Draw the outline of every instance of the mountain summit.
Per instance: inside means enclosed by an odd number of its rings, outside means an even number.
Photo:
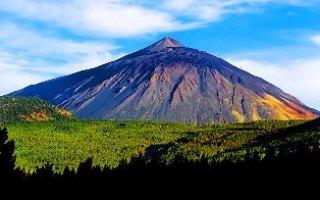
[[[169,37],[166,37],[157,42],[153,44],[146,48],[145,49],[145,50],[154,51],[160,51],[164,49],[169,48],[183,47],[185,46],[181,44],[181,43],[174,39]]]
[[[284,92],[280,89],[264,80],[238,68],[222,59],[202,51],[185,47],[179,42],[171,38],[165,38],[143,49],[101,66],[27,87],[10,95],[20,96],[37,96],[57,105],[72,111],[79,117],[94,119],[139,119],[190,122],[199,124],[210,123],[242,122],[269,119],[289,120],[294,119],[311,119],[318,116],[318,112],[306,106],[294,97]]]

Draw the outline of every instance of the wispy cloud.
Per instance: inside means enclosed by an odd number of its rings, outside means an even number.
[[[63,38],[59,38],[50,36],[42,35],[41,33],[31,30],[19,27],[17,25],[10,23],[1,23],[0,28],[1,32],[0,33],[1,48],[21,53],[30,55],[34,57],[46,59],[60,59],[58,58],[74,60],[76,56],[77,57],[81,56],[100,55],[100,54],[107,58],[112,56],[108,52],[116,49],[116,46],[109,44],[104,43],[102,44],[95,42],[87,41],[81,42]]]
[[[12,0],[8,1],[2,0],[0,3],[0,10],[18,15],[23,18],[31,20],[36,20],[44,22],[49,22],[53,25],[65,28],[78,34],[92,34],[102,37],[130,37],[146,34],[175,31],[195,28],[219,19],[225,14],[244,12],[258,8],[269,3],[280,3],[296,5],[305,5],[305,2],[313,2],[313,0],[309,1],[295,0],[226,0],[204,0],[200,2],[196,0],[165,0],[153,1],[113,0],[73,0],[65,1],[61,0],[51,1],[28,1]],[[187,15],[188,19],[184,19]]]
[[[35,31],[19,27],[10,23],[2,23],[0,26],[0,53],[0,94],[3,94],[46,79],[67,74],[81,70],[93,67],[112,60],[119,56],[110,53],[118,47],[111,44],[105,43],[100,43],[89,41],[83,41],[81,42],[68,39],[62,39],[55,37],[43,35]]]
[[[200,4],[198,0],[165,0],[164,4],[167,9],[172,10],[178,13],[178,15],[187,15],[193,17],[193,19],[197,21],[201,24],[208,23],[214,21],[220,20],[222,16],[229,14],[241,13],[245,13],[259,10],[263,6],[270,3],[287,4],[298,6],[308,6],[313,5],[320,2],[313,0],[306,1],[304,0],[223,0],[225,1],[217,0],[202,0]]]
[[[320,34],[318,35],[314,35],[310,38],[313,43],[320,46]]]
[[[42,75],[37,75],[33,73],[28,73],[24,72],[24,70],[22,66],[27,62],[22,59],[18,59],[14,56],[10,54],[2,52],[0,54],[0,95],[2,94],[6,94],[13,91],[21,88],[29,84],[31,84],[39,82],[44,80],[50,77],[46,77]]]
[[[163,32],[184,29],[192,26],[192,23],[184,24],[175,19],[168,13],[160,11],[154,8],[146,7],[130,1],[112,0],[105,1],[101,0],[96,0],[88,1],[84,0],[56,1],[27,1],[14,0],[10,1],[0,1],[0,9],[5,11],[14,13],[20,16],[28,19],[49,22],[61,27],[71,30],[77,33],[82,33],[93,34],[97,36],[118,37],[136,36],[138,35],[159,32]]]

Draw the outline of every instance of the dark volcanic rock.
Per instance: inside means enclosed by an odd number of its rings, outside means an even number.
[[[179,121],[195,123],[211,123],[240,122],[267,119],[280,119],[284,120],[295,119],[305,119],[314,118],[318,116],[315,110],[309,108],[292,96],[285,93],[279,88],[230,64],[222,59],[198,50],[185,47],[174,39],[165,38],[146,48],[125,56],[118,60],[94,68],[27,87],[10,95],[23,96],[38,96],[54,104],[71,110],[78,116],[83,118],[104,119],[146,119],[170,121]]]

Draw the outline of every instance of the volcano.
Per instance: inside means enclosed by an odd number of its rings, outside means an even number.
[[[222,59],[202,51],[186,47],[174,39],[167,37],[143,49],[123,57],[115,61],[90,69],[30,86],[9,95],[16,96],[36,96],[48,101],[55,105],[72,111],[76,116],[87,119],[146,120],[155,120],[179,122],[186,122],[199,124],[212,123],[244,122],[271,119],[280,120],[305,119],[313,119],[320,115],[317,111],[306,106],[294,97],[284,92],[280,89],[264,80],[236,67]]]

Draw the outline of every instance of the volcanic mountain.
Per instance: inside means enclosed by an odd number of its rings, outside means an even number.
[[[293,119],[311,119],[317,117],[319,113],[315,110],[309,108],[292,96],[266,81],[236,67],[222,59],[202,51],[186,47],[179,42],[171,38],[165,38],[152,45],[109,63],[94,68],[27,87],[10,95],[17,96],[36,96],[74,112],[77,117],[95,119],[112,119],[123,120],[140,119],[170,121],[190,122],[199,124],[208,123],[243,122],[270,119],[288,120]]]

